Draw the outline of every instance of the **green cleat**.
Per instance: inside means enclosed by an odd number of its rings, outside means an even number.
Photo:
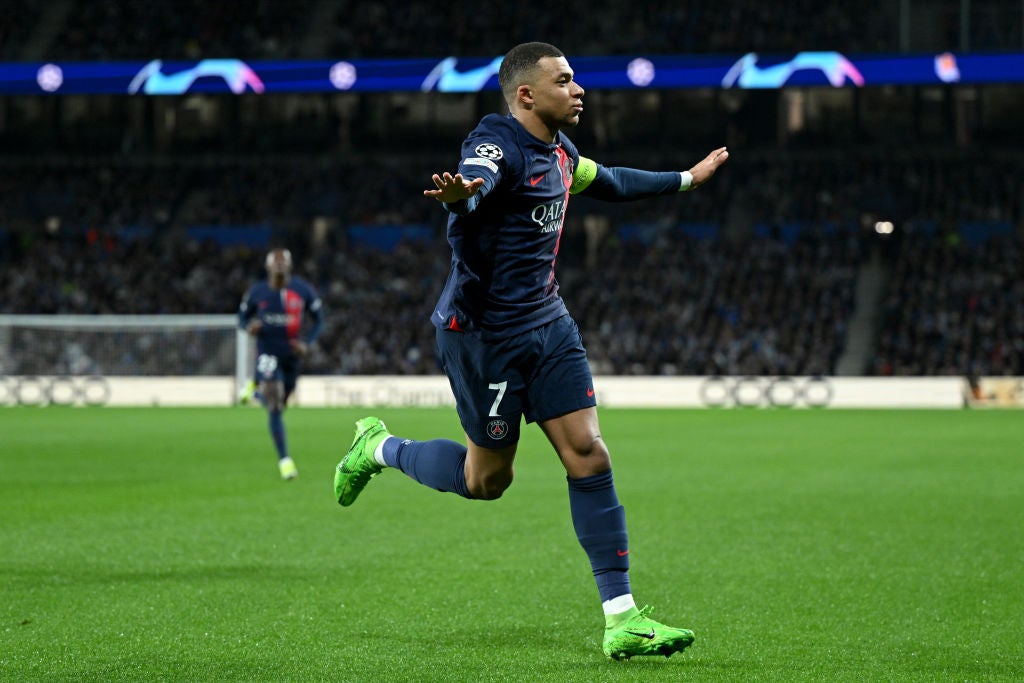
[[[298,475],[297,468],[293,460],[290,457],[286,457],[279,460],[279,469],[282,480],[289,481],[295,479]]]
[[[384,468],[374,460],[374,451],[383,440],[391,436],[383,422],[378,417],[366,417],[356,421],[355,437],[349,450],[339,463],[336,469],[334,486],[339,505],[348,506],[353,503],[371,478],[380,473]]]
[[[633,656],[650,655],[663,655],[668,657],[677,652],[681,652],[695,641],[693,631],[666,626],[648,617],[652,609],[648,605],[624,623],[613,629],[606,629],[603,641],[603,650],[605,655],[616,660],[628,659]]]
[[[240,405],[248,405],[252,400],[256,392],[257,386],[255,380],[249,380],[239,391],[237,400]]]

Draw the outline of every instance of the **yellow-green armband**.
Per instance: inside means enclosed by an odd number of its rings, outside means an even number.
[[[596,177],[597,169],[597,162],[585,157],[579,156],[579,162],[574,170],[570,190],[570,194],[577,194],[587,188],[593,181]]]

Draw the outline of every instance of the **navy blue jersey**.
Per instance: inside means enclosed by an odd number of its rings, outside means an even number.
[[[510,115],[491,114],[484,117],[463,143],[458,171],[467,180],[482,178],[484,182],[478,193],[468,200],[444,206],[450,213],[446,235],[453,251],[451,270],[431,320],[438,329],[477,330],[485,337],[510,335],[531,330],[567,314],[554,272],[570,190],[608,201],[624,201],[679,191],[682,180],[678,173],[606,168],[586,159],[587,179],[573,187],[574,173],[582,158],[573,143],[560,131],[552,144],[535,137]]]
[[[284,288],[275,291],[267,281],[256,282],[243,297],[239,310],[239,326],[244,329],[254,318],[259,319],[262,325],[257,337],[257,353],[272,355],[285,360],[293,355],[289,340],[302,339],[309,345],[315,340],[322,327],[322,306],[320,298],[312,285],[301,277],[291,276]],[[303,332],[303,324],[307,312],[311,322],[305,338],[299,337]]]
[[[506,335],[532,329],[566,314],[554,272],[567,201],[579,152],[562,132],[554,144],[544,142],[526,131],[513,117],[493,114],[486,116],[464,142],[458,172],[468,179],[484,178],[480,201],[472,211],[462,215],[458,205],[449,205],[448,240],[453,250],[451,271],[433,316],[435,327],[465,329]]]

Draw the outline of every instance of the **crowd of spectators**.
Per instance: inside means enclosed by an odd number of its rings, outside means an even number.
[[[78,234],[72,237],[47,237],[22,248],[24,256],[5,284],[4,297],[37,303],[16,312],[97,314],[234,314],[248,286],[267,276],[262,268],[265,249],[243,245],[227,246],[169,235],[151,239],[97,240]],[[423,374],[436,372],[429,321],[431,301],[427,295],[443,281],[447,263],[441,242],[425,250],[422,245],[403,244],[391,252],[359,245],[340,250],[328,249],[298,251],[297,272],[312,281],[321,292],[327,313],[323,333],[306,363],[307,372],[326,374]],[[42,330],[30,326],[9,331],[0,340],[0,374],[223,374],[231,370],[234,360],[234,334],[201,334],[183,331],[92,329],[85,332]]]
[[[232,57],[250,59],[285,59],[297,57],[303,44],[302,37],[310,31],[311,10],[317,4],[312,0],[233,2],[205,2],[201,0],[177,0],[173,3],[119,2],[95,2],[91,0],[74,0],[42,52],[48,60],[109,60],[191,59]]]
[[[401,58],[496,55],[515,42],[541,39],[555,43],[572,55],[629,54],[734,53],[738,50],[782,53],[803,50],[837,50],[847,52],[937,51],[950,49],[1001,50],[1021,48],[1021,6],[1016,0],[975,0],[966,6],[958,0],[927,0],[908,4],[909,12],[901,15],[899,3],[824,3],[813,0],[767,3],[756,0],[733,0],[723,3],[682,3],[663,0],[632,4],[606,0],[567,0],[555,4],[523,0],[515,3],[483,3],[472,8],[441,10],[434,4],[401,1],[313,0],[208,3],[197,0],[163,3],[70,1],[65,12],[47,12],[47,19],[57,27],[38,36],[31,31],[43,15],[42,5],[22,0],[6,0],[0,34],[5,53],[18,60],[28,52],[49,60],[110,60],[223,58],[262,59],[299,57]]]
[[[557,4],[529,2],[486,4],[471,12],[441,13],[418,2],[394,12],[387,2],[368,7],[356,2],[344,2],[335,14],[332,53],[341,55],[409,57],[412,44],[421,56],[447,56],[455,44],[463,55],[485,56],[501,52],[506,45],[540,39],[554,43],[571,55],[635,54],[731,53],[742,43],[760,51],[787,52],[808,49],[858,51],[897,51],[898,16],[884,5],[871,7],[800,0],[775,6],[751,0],[723,3],[686,3],[659,1],[629,4],[607,0],[568,0]]]
[[[877,374],[996,374],[1019,369],[1024,338],[1020,242],[1012,236],[1021,219],[1022,166],[965,153],[953,158],[893,158],[885,165],[859,161],[853,151],[843,157],[780,157],[769,169],[761,159],[736,159],[707,187],[681,198],[660,198],[632,206],[575,198],[560,256],[559,279],[570,309],[580,322],[597,372],[622,374],[832,374],[846,345],[859,267],[873,250],[884,249],[889,279],[875,356],[868,371]],[[158,314],[231,313],[247,286],[260,277],[264,245],[221,244],[195,235],[189,226],[215,226],[230,232],[252,224],[268,225],[270,241],[293,248],[300,271],[322,291],[328,312],[326,329],[309,364],[310,371],[330,374],[437,373],[429,315],[449,267],[442,210],[421,196],[429,161],[391,157],[378,163],[324,165],[232,161],[221,165],[183,161],[151,167],[111,163],[59,166],[25,165],[0,176],[0,268],[0,313]],[[354,236],[350,226],[424,225],[430,237],[385,249]],[[951,241],[962,225],[1002,226],[1001,239]],[[901,240],[879,240],[866,218],[896,217]],[[364,181],[382,192],[359,192],[349,181],[357,167]],[[311,226],[325,214],[335,217],[318,231]],[[743,215],[761,216],[760,224],[742,225]]]
[[[42,13],[43,5],[33,0],[4,0],[0,5],[4,19],[0,23],[0,59],[14,61],[20,58],[20,51],[25,41],[36,26]]]
[[[858,266],[864,255],[864,244],[854,232],[827,236],[808,230],[790,244],[771,236],[750,238],[740,241],[698,239],[666,233],[651,244],[625,243],[602,250],[596,269],[570,268],[559,281],[582,328],[596,373],[627,375],[831,375],[845,344],[845,333],[853,307],[853,290]]]
[[[823,241],[808,235],[789,245],[767,236],[732,245],[720,240],[698,240],[669,230],[651,243],[611,236],[596,245],[597,268],[590,268],[580,256],[566,257],[559,278],[568,304],[582,325],[597,372],[616,374],[828,374],[842,348],[845,326],[852,307],[852,284],[861,250],[858,241],[849,238]],[[70,238],[45,237],[22,247],[22,254],[4,288],[5,313],[232,313],[245,288],[261,277],[262,250],[246,246],[224,246],[175,237],[96,240],[81,234]],[[448,270],[448,249],[443,239],[402,243],[391,251],[360,243],[302,250],[296,269],[320,289],[327,313],[325,329],[307,365],[308,372],[330,374],[427,374],[439,372],[435,359],[430,313]],[[135,371],[144,374],[171,363],[175,358],[153,356]],[[38,364],[54,360],[37,344],[23,360]],[[146,356],[129,346],[131,360],[140,361]],[[188,373],[204,366],[193,361],[183,365]],[[78,359],[88,334],[72,349]],[[95,348],[86,355],[95,358],[104,352]],[[106,337],[98,336],[96,345],[106,345]],[[184,349],[171,347],[178,358]],[[59,366],[72,369],[66,359]]]
[[[970,244],[954,234],[922,236],[914,240],[903,240],[896,251],[883,303],[878,346],[871,369],[873,375],[956,375],[977,376],[996,375],[1019,376],[1024,374],[1024,241],[1012,234],[994,237],[980,244]]]

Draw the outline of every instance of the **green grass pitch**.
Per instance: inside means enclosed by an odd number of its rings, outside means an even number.
[[[604,410],[601,422],[630,526],[633,589],[639,603],[655,605],[654,617],[696,631],[697,643],[681,655],[610,662],[600,652],[603,618],[588,564],[572,530],[563,471],[535,426],[525,427],[513,487],[497,502],[468,501],[419,486],[394,470],[379,476],[352,508],[339,508],[332,496],[333,469],[350,441],[355,410],[296,408],[286,415],[290,446],[301,475],[292,483],[280,482],[261,409],[4,408],[0,414],[0,680],[23,681],[1012,681],[1024,674],[1024,419],[1012,411]],[[397,435],[462,439],[453,409],[392,409],[379,412]]]

